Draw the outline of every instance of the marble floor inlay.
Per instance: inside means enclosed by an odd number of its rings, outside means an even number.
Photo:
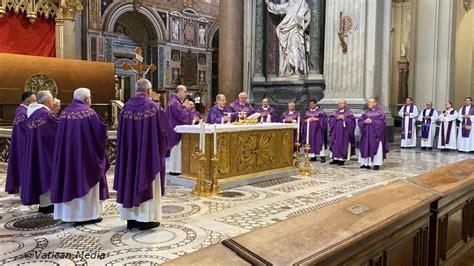
[[[474,157],[474,155],[455,152],[443,153],[435,151],[421,151],[417,149],[401,149],[393,146],[381,171],[359,169],[356,158],[341,167],[313,162],[314,173],[312,177],[295,176],[276,179],[224,191],[221,195],[199,198],[192,196],[190,188],[169,185],[163,201],[163,221],[159,228],[147,231],[126,230],[126,222],[118,219],[118,206],[115,200],[115,193],[111,190],[111,198],[104,202],[103,222],[92,225],[76,225],[53,220],[51,215],[42,215],[37,212],[37,206],[26,207],[21,205],[18,196],[12,196],[0,191],[0,264],[106,265],[141,264],[159,264],[219,242],[225,239],[333,204],[395,181],[406,179],[448,164]],[[5,164],[0,169],[0,185],[3,191],[5,183]],[[108,175],[111,189],[113,172]]]

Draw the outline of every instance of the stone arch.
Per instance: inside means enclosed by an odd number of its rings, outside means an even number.
[[[114,26],[121,15],[125,14],[127,12],[134,12],[133,3],[120,3],[115,5],[111,5],[104,13],[104,19],[102,25],[102,30],[109,32],[114,32]],[[152,25],[156,33],[157,41],[164,41],[168,40],[168,32],[164,23],[161,17],[153,10],[145,6],[141,6],[138,11],[142,15],[147,18]]]
[[[207,47],[211,47],[212,49],[212,42],[216,33],[219,31],[219,23],[215,22],[209,29],[209,37],[207,41],[208,41]]]

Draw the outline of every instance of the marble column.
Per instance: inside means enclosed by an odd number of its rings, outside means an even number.
[[[219,93],[225,94],[229,102],[237,98],[238,94],[242,91],[242,85],[243,59],[242,55],[243,51],[243,1],[229,0],[221,0],[219,10],[219,21],[220,25],[219,32]]]
[[[264,74],[264,37],[265,39],[264,23],[265,5],[264,0],[256,0],[255,15],[255,41],[254,64],[254,76],[253,81],[265,81]]]
[[[310,52],[309,61],[310,59],[309,79],[322,79],[322,69],[323,55],[321,49],[324,42],[324,7],[323,5],[324,1],[320,0],[309,0],[308,4],[311,10],[311,17],[309,37],[310,37]]]
[[[80,28],[76,27],[75,22],[77,13],[82,11],[83,7],[80,0],[73,0],[69,1],[61,0],[59,5],[59,9],[58,16],[56,19],[56,57],[60,58],[77,59],[77,53],[76,49],[77,43],[77,30],[80,34]]]

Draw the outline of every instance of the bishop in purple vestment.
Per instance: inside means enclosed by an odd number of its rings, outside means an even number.
[[[247,117],[251,115],[255,112],[254,108],[248,102],[248,97],[247,93],[243,92],[239,93],[239,98],[230,104],[230,109],[233,114],[233,120],[237,120],[239,111],[240,112],[245,112]]]
[[[21,100],[21,104],[16,108],[15,113],[15,117],[13,123],[11,143],[10,145],[9,152],[8,164],[6,181],[5,190],[8,194],[18,194],[20,191],[20,187],[23,167],[22,164],[22,158],[24,151],[25,136],[27,128],[26,126],[27,114],[27,107],[32,103],[36,102],[36,95],[29,91],[22,93]]]
[[[291,102],[289,103],[288,104],[288,111],[286,111],[282,114],[281,118],[281,122],[284,123],[297,123],[298,121],[298,117],[301,117],[300,113],[297,111],[296,110],[296,106],[295,102]],[[297,134],[298,130],[295,129],[294,131],[293,138],[293,143],[296,143],[297,141]],[[294,150],[296,153],[296,146],[294,146]]]
[[[334,112],[329,118],[329,122],[331,139],[331,154],[333,161],[329,164],[343,165],[346,160],[350,160],[350,156],[355,155],[355,134],[354,134],[356,123],[355,118],[353,113],[347,106],[346,100],[340,99],[338,105],[339,109]]]
[[[107,134],[107,126],[102,119],[91,107],[91,91],[86,88],[80,88],[74,91],[73,100],[63,111],[60,116],[56,135],[51,182],[51,200],[55,205],[54,218],[67,222],[95,223],[101,220],[100,215],[102,211],[102,202],[110,197],[107,184],[106,173],[110,166],[107,154],[108,139]]]
[[[119,116],[119,122],[117,134],[117,154],[114,183],[114,188],[117,192],[117,201],[120,205],[120,218],[127,221],[127,228],[138,228],[142,230],[158,227],[162,216],[161,204],[161,197],[164,191],[165,179],[165,166],[164,159],[167,148],[167,136],[171,129],[166,115],[160,107],[150,99],[152,85],[147,79],[139,79],[136,85],[137,95],[129,99]]]
[[[191,107],[190,102],[186,99],[187,93],[187,89],[184,85],[179,85],[176,89],[176,94],[172,95],[165,112],[169,120],[171,130],[168,137],[168,152],[166,156],[166,167],[167,171],[173,174],[177,174],[181,173],[181,134],[175,132],[174,128],[179,125],[192,125],[193,115],[191,111],[190,112]]]
[[[226,105],[226,99],[225,95],[219,93],[216,97],[216,104],[210,109],[208,117],[208,123],[211,124],[222,124],[230,122],[232,122],[232,116],[229,114],[232,112],[225,107]]]
[[[368,101],[368,109],[364,111],[364,112],[357,122],[361,132],[359,165],[360,163],[362,168],[370,169],[373,164],[375,170],[379,170],[389,150],[388,147],[388,141],[386,131],[386,117],[383,109],[377,106],[377,102],[375,98],[370,98]]]
[[[50,188],[52,171],[52,162],[54,150],[56,132],[58,121],[57,116],[49,109],[53,107],[54,100],[50,91],[40,91],[37,95],[37,103],[29,104],[27,112],[28,118],[26,122],[27,128],[25,138],[25,143],[23,161],[22,165],[23,169],[23,176],[21,182],[21,200],[23,205],[40,204],[39,212],[46,213],[53,213],[54,207],[51,202]]]
[[[261,116],[259,118],[259,122],[277,122],[277,114],[275,109],[269,105],[269,100],[266,98],[265,97],[262,101],[262,106],[257,108],[256,111],[256,112],[261,114]]]
[[[322,164],[326,161],[325,154],[327,143],[327,116],[323,108],[317,105],[317,101],[313,98],[309,103],[309,109],[303,117],[302,127],[303,139],[304,140],[303,144],[309,144],[310,146],[309,156],[311,157],[311,161],[316,161],[316,156],[320,156]],[[310,124],[309,131],[309,143],[306,143],[307,135],[307,124],[308,120]]]

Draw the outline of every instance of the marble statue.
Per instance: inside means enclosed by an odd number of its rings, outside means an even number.
[[[276,29],[276,33],[279,41],[280,53],[279,72],[280,76],[300,75],[304,75],[308,73],[309,50],[309,35],[306,31],[310,22],[310,10],[306,0],[290,0],[286,3],[280,4],[273,3],[268,0],[265,0],[266,5],[269,12],[277,15],[284,14],[286,15]]]
[[[179,40],[179,20],[174,19],[173,22],[172,36],[173,40]]]
[[[205,45],[206,43],[205,39],[206,31],[206,30],[203,25],[200,25],[199,30],[199,44],[201,45]]]

